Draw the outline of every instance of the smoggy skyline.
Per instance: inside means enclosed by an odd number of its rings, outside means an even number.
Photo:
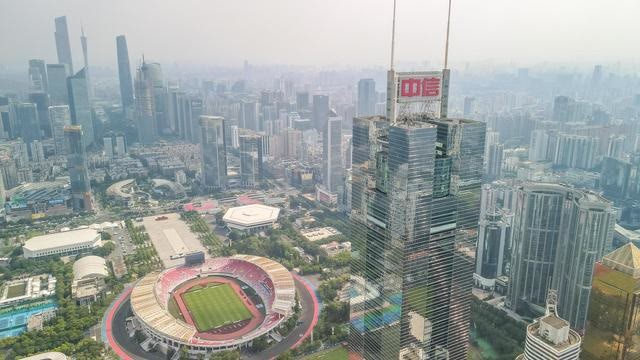
[[[240,65],[245,59],[257,64],[388,66],[392,0],[327,0],[221,1],[191,0],[163,3],[146,0],[100,2],[73,0],[44,1],[22,0],[6,2],[0,15],[0,43],[3,49],[0,65],[9,67],[22,66],[31,58],[43,58],[49,63],[57,62],[54,38],[54,17],[67,15],[74,62],[79,67],[81,63],[80,28],[82,23],[89,41],[90,62],[94,65],[116,68],[115,36],[123,34],[127,37],[132,65],[144,54],[148,58],[165,63],[224,65]],[[634,18],[640,11],[640,3],[632,0],[617,0],[614,7],[599,0],[525,0],[521,1],[503,0],[478,1],[470,0],[453,0],[450,58],[453,64],[483,61],[503,63],[515,62],[525,65],[547,62],[590,63],[639,62],[640,50],[635,44],[640,25]],[[430,61],[434,67],[442,66],[447,1],[398,0],[397,61]]]

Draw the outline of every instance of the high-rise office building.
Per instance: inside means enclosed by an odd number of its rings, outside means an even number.
[[[30,102],[36,105],[36,110],[38,114],[38,122],[39,130],[45,138],[51,138],[51,126],[49,118],[48,109],[50,105],[49,101],[49,97],[46,93],[42,92],[35,92],[29,94],[29,102]]]
[[[30,103],[12,103],[10,108],[14,115],[13,116],[16,120],[16,126],[19,130],[17,133],[28,146],[32,141],[41,139],[41,134],[36,104]]]
[[[47,83],[48,81],[45,62],[44,60],[36,59],[30,59],[29,62],[29,68],[28,72],[29,78],[29,91],[32,93],[40,92],[45,93],[48,91],[48,87]]]
[[[200,146],[201,156],[201,168],[202,178],[205,186],[214,190],[219,190],[227,188],[227,160],[225,139],[224,132],[224,117],[206,116],[200,116],[201,136]]]
[[[558,301],[556,292],[552,290],[549,292],[545,307],[545,314],[526,327],[526,339],[524,353],[515,358],[518,360],[576,360],[580,359],[581,345],[581,337],[577,332],[571,329],[569,322],[559,316],[557,309]]]
[[[344,187],[344,168],[342,160],[342,118],[337,115],[334,110],[330,110],[327,122],[323,132],[323,184],[326,189],[334,194],[338,192]]]
[[[353,128],[352,191],[351,213],[352,229],[352,280],[350,353],[357,359],[439,358],[466,359],[470,311],[468,295],[472,285],[474,261],[471,252],[475,242],[479,217],[485,124],[480,122],[454,119],[434,119],[427,114],[401,117],[392,124],[382,117],[355,118]]]
[[[245,187],[254,188],[259,186],[262,179],[262,168],[263,150],[262,137],[254,134],[247,135],[239,135],[239,142],[240,168],[240,180],[241,186]]]
[[[117,135],[115,138],[115,148],[114,150],[115,156],[119,157],[123,157],[125,156],[127,151],[126,147],[126,143],[124,135]]]
[[[296,107],[297,111],[308,110],[309,108],[309,93],[307,92],[297,92],[296,95]]]
[[[138,139],[141,144],[151,144],[156,140],[158,133],[157,124],[155,118],[155,108],[154,85],[153,78],[151,75],[149,66],[143,61],[142,65],[138,68],[134,85],[135,91],[135,118],[138,135]]]
[[[375,86],[375,81],[372,79],[361,79],[358,83],[357,113],[356,116],[371,116],[376,114],[376,110],[377,96]]]
[[[94,93],[93,86],[91,79],[91,74],[89,65],[88,52],[88,41],[83,28],[81,28],[81,44],[83,55],[83,60],[85,75],[87,86],[89,100],[92,101],[94,97]]]
[[[637,359],[640,352],[640,342],[637,337],[640,329],[640,250],[631,242],[602,257],[602,261],[596,263],[593,276],[593,288],[591,294],[587,323],[586,333],[583,339],[583,351],[580,357],[585,360],[628,360]]]
[[[48,91],[51,105],[69,105],[69,97],[67,85],[67,77],[69,76],[68,67],[66,64],[47,64]]]
[[[103,138],[103,145],[104,155],[109,159],[113,159],[114,157],[114,149],[113,138],[110,136],[108,136]]]
[[[640,159],[636,159],[632,161],[627,161],[610,157],[605,157],[601,164],[600,187],[606,197],[617,201],[621,200],[637,198],[640,194]]]
[[[241,120],[240,127],[246,129],[257,131],[261,131],[260,125],[258,120],[259,118],[259,104],[253,101],[243,102],[241,109]]]
[[[72,76],[68,77],[67,81],[67,85],[69,97],[69,106],[71,114],[71,120],[73,125],[78,125],[82,127],[83,140],[84,146],[90,146],[94,141],[94,132],[91,103],[90,103],[85,70],[84,68]]]
[[[491,144],[488,149],[487,170],[486,175],[488,179],[493,180],[500,179],[502,172],[502,168],[504,157],[504,144]]]
[[[479,224],[479,231],[478,242],[476,250],[476,267],[474,275],[476,286],[489,290],[493,290],[495,286],[495,280],[500,276],[506,275],[506,270],[511,254],[510,242],[511,238],[511,227],[510,220],[508,216],[496,210],[493,210],[482,217]]]
[[[165,94],[165,108],[164,112],[166,120],[167,132],[179,136],[180,138],[184,138],[184,128],[185,124],[183,116],[185,114],[181,111],[182,99],[187,95],[180,90],[177,83],[170,83]]]
[[[157,137],[165,134],[170,134],[171,131],[165,111],[166,111],[166,107],[165,103],[166,99],[166,92],[164,79],[161,64],[153,62],[144,64],[146,68],[146,72],[149,78],[152,87],[154,120],[156,124]]]
[[[51,122],[52,134],[54,142],[54,149],[56,155],[62,155],[66,154],[66,146],[65,141],[64,130],[65,126],[71,125],[71,119],[70,110],[68,105],[61,105],[57,106],[49,106],[49,118]]]
[[[71,125],[64,128],[64,132],[67,146],[67,168],[69,172],[71,188],[71,199],[74,212],[83,212],[92,211],[91,192],[89,177],[87,167],[86,157],[83,132],[81,126],[75,125]]]
[[[133,86],[127,43],[124,35],[120,35],[116,37],[118,70],[120,90],[123,110],[126,111],[131,108],[134,104]]]
[[[599,139],[595,137],[561,133],[556,136],[554,147],[555,151],[552,164],[572,168],[578,168],[588,170],[592,169],[596,165],[599,149]]]
[[[463,112],[463,116],[466,118],[470,118],[475,115],[475,107],[476,99],[473,97],[465,97],[464,99]]]
[[[546,131],[542,129],[531,131],[530,140],[530,144],[529,148],[528,157],[529,161],[538,162],[542,162],[548,160],[548,156],[549,144],[550,138]]]
[[[329,97],[326,95],[313,95],[313,110],[312,117],[313,125],[317,131],[322,131],[325,129],[327,120],[328,120],[330,110],[329,105]]]
[[[507,304],[518,313],[543,313],[548,289],[557,288],[561,299],[558,309],[561,316],[569,321],[572,327],[579,330],[584,329],[590,291],[593,265],[611,246],[615,221],[615,212],[611,203],[598,195],[556,184],[533,183],[519,186],[513,226],[511,265]]]
[[[58,63],[67,65],[69,73],[73,74],[74,73],[73,69],[71,49],[70,45],[68,29],[67,23],[66,16],[65,16],[55,18],[55,34],[56,48],[58,60]]]
[[[575,106],[574,100],[566,96],[558,96],[554,99],[553,114],[552,120],[563,123],[569,122],[574,120]]]

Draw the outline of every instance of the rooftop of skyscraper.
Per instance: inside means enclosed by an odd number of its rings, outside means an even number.
[[[611,268],[632,276],[637,279],[640,278],[640,250],[633,243],[629,243],[604,256],[602,262],[607,266]]]

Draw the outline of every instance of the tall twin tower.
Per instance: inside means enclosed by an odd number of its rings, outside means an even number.
[[[470,316],[470,306],[474,259],[473,255],[479,217],[486,124],[477,121],[447,118],[449,72],[445,55],[445,70],[433,72],[396,72],[393,67],[393,44],[391,65],[389,70],[387,116],[362,117],[354,119],[353,129],[352,198],[352,276],[350,359],[466,359]]]

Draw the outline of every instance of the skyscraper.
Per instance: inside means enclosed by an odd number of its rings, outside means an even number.
[[[555,153],[553,159],[553,164],[573,168],[577,168],[589,170],[595,166],[599,150],[599,138],[572,134],[559,133],[555,139]]]
[[[528,155],[529,161],[540,162],[548,160],[549,136],[545,130],[539,129],[531,132],[530,139],[530,143]]]
[[[78,125],[82,127],[83,143],[86,146],[90,146],[94,141],[94,130],[93,125],[92,112],[87,85],[85,69],[84,68],[72,76],[68,77],[67,81],[67,85],[69,97],[69,104],[71,115],[71,121],[73,125]]]
[[[42,92],[35,92],[29,94],[29,101],[36,105],[36,109],[38,113],[38,122],[39,130],[45,138],[51,137],[51,128],[48,111],[49,104],[49,97],[46,93]]]
[[[260,125],[258,121],[259,115],[259,104],[253,101],[249,101],[244,103],[243,101],[241,111],[242,111],[241,118],[242,120],[240,126],[242,128],[251,130],[256,131],[261,131]]]
[[[505,275],[508,261],[510,257],[510,247],[511,225],[506,216],[498,211],[493,210],[488,213],[480,220],[478,242],[476,252],[476,267],[474,277],[477,286],[487,289],[493,290],[495,285],[495,280],[500,276]]]
[[[504,145],[496,143],[489,145],[488,149],[487,170],[486,175],[488,179],[493,180],[500,179],[502,172],[502,168],[504,156]]]
[[[124,35],[120,35],[116,37],[118,70],[120,90],[123,110],[126,111],[134,105],[133,86],[127,43]]]
[[[49,106],[49,118],[51,122],[52,134],[54,142],[54,149],[56,155],[62,155],[66,154],[66,149],[64,129],[66,126],[71,125],[71,119],[70,110],[68,105],[61,105],[57,106]]]
[[[593,278],[593,284],[587,321],[586,333],[583,340],[582,360],[628,360],[637,359],[640,352],[640,343],[637,338],[640,326],[640,250],[633,243],[629,243],[603,257],[601,262],[596,262]]]
[[[559,314],[570,322],[572,327],[579,330],[584,329],[591,285],[591,278],[593,265],[611,245],[615,220],[615,212],[610,202],[595,194],[566,187],[562,185],[537,183],[524,185],[518,189],[517,200],[513,225],[511,268],[507,301],[510,307],[518,313],[543,313],[547,291],[552,288],[557,288],[561,301],[558,307]]]
[[[334,110],[330,110],[327,122],[323,132],[323,184],[328,191],[336,193],[343,188],[344,182],[344,168],[342,160],[342,118],[337,115]]]
[[[262,178],[262,168],[263,150],[262,137],[255,134],[251,134],[247,135],[239,135],[240,171],[240,180],[241,186],[252,188],[258,187]]]
[[[358,83],[357,115],[358,116],[368,116],[375,115],[375,111],[377,100],[375,85],[375,81],[372,79],[361,79]]]
[[[29,77],[29,91],[33,93],[38,92],[46,93],[48,91],[46,66],[44,60],[36,59],[30,59],[29,62],[29,69],[28,73]]]
[[[113,159],[114,155],[114,147],[113,140],[114,140],[111,136],[107,136],[103,138],[103,145],[104,155],[109,159]]]
[[[297,92],[296,95],[296,107],[297,111],[308,110],[309,108],[309,93],[307,92]]]
[[[67,84],[67,78],[69,74],[67,64],[47,64],[48,90],[51,105],[65,105],[69,104],[69,98]]]
[[[465,97],[464,99],[463,116],[466,118],[470,118],[475,115],[475,105],[476,99],[473,97]]]
[[[516,358],[516,360],[578,360],[580,356],[581,337],[578,333],[570,328],[569,322],[559,316],[557,310],[558,299],[557,292],[550,290],[545,308],[545,315],[537,319],[531,324],[527,326],[526,333],[526,339],[524,353]]]
[[[28,146],[32,141],[41,139],[41,133],[39,124],[37,108],[35,104],[31,103],[14,103],[10,106],[16,120],[16,126],[19,130],[17,133]]]
[[[469,299],[473,276],[473,256],[469,254],[475,241],[479,215],[485,123],[454,119],[436,119],[426,114],[401,116],[393,124],[381,117],[355,118],[353,130],[352,195],[352,282],[350,351],[359,359],[438,358],[462,359],[466,357],[468,337]]]
[[[91,79],[91,74],[89,66],[88,51],[88,42],[84,32],[84,28],[81,28],[81,44],[83,55],[83,61],[85,74],[87,85],[89,100],[92,101],[94,97],[94,93],[93,86]]]
[[[83,212],[92,211],[91,192],[90,184],[87,167],[85,149],[83,132],[81,127],[77,125],[65,126],[64,131],[67,148],[67,168],[69,172],[71,188],[72,204],[74,212]]]
[[[226,148],[224,132],[224,118],[212,116],[200,116],[201,136],[200,146],[201,156],[201,171],[204,184],[209,188],[215,190],[225,189],[227,185],[227,163]]]
[[[73,68],[71,50],[68,31],[66,16],[65,16],[55,18],[55,32],[56,48],[58,60],[58,63],[67,65],[69,73],[74,74]]]
[[[138,139],[141,144],[150,144],[154,142],[158,134],[157,124],[155,118],[155,107],[154,88],[153,77],[151,76],[150,69],[144,61],[137,70],[135,82],[135,118],[138,135]]]
[[[164,134],[170,134],[171,130],[167,118],[165,101],[166,99],[166,90],[164,84],[164,79],[161,64],[153,62],[144,64],[146,68],[146,72],[152,86],[154,120],[156,125],[157,136],[160,136]]]
[[[313,125],[317,131],[322,131],[325,129],[329,114],[330,109],[329,106],[329,97],[326,95],[313,95],[313,110],[312,117]]]

